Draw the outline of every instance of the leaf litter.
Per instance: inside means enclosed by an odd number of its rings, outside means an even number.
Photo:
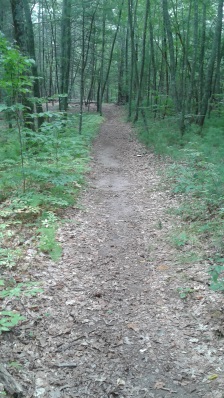
[[[161,176],[167,168],[169,160],[161,159],[138,143],[131,125],[122,121],[122,111],[114,105],[107,105],[105,109],[105,121],[93,146],[91,168],[87,176],[89,183],[80,197],[80,205],[65,211],[65,220],[58,233],[58,240],[63,244],[63,255],[60,263],[54,263],[45,255],[30,266],[22,269],[44,285],[44,293],[33,299],[30,306],[28,297],[16,304],[18,311],[20,306],[27,308],[26,321],[12,331],[1,336],[1,362],[5,364],[18,363],[18,367],[10,368],[10,373],[21,383],[26,398],[31,397],[67,398],[72,397],[136,397],[185,397],[222,398],[224,389],[223,341],[219,330],[223,330],[224,311],[222,295],[209,290],[206,264],[201,260],[189,265],[178,261],[180,250],[171,246],[169,236],[180,224],[180,219],[171,215],[169,209],[178,206],[178,200],[161,181]],[[181,287],[185,297],[181,298],[178,291]]]

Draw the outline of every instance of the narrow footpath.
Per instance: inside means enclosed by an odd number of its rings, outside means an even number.
[[[44,314],[35,325],[35,334],[29,342],[26,336],[18,342],[16,350],[22,352],[27,369],[23,382],[29,386],[27,397],[67,398],[71,397],[112,398],[174,397],[181,398],[220,398],[224,397],[223,341],[216,336],[217,321],[210,313],[216,311],[217,294],[210,291],[207,282],[207,273],[202,264],[191,265],[179,264],[179,251],[171,246],[169,237],[179,221],[167,211],[176,205],[176,200],[161,182],[161,173],[168,165],[136,141],[131,125],[124,122],[121,110],[113,104],[104,108],[105,121],[95,142],[92,153],[91,170],[88,174],[88,184],[80,197],[78,206],[68,210],[58,236],[63,248],[63,257],[58,265],[49,261],[36,269],[36,277],[45,281],[46,291],[39,299],[39,311]],[[185,281],[195,292],[184,300],[180,298],[177,288],[186,285]]]

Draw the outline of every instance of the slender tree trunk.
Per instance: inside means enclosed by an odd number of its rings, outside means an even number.
[[[125,60],[123,54],[125,54],[125,50],[126,44],[124,40],[122,38],[121,40],[121,48],[119,52],[119,57],[118,76],[118,86],[117,101],[118,105],[121,105],[125,103],[126,101],[126,97],[124,87],[124,78],[125,64]]]
[[[79,133],[80,135],[82,130],[83,112],[83,108],[84,88],[84,80],[85,60],[85,9],[83,4],[82,17],[82,39],[81,58],[81,67],[80,86],[80,101],[79,120]]]
[[[193,3],[194,16],[193,23],[194,34],[193,35],[193,48],[194,48],[192,65],[191,70],[190,87],[187,102],[187,111],[191,113],[191,114],[196,112],[196,110],[192,101],[195,97],[194,94],[197,90],[198,89],[196,80],[195,75],[196,77],[196,70],[198,63],[198,43],[199,39],[198,35],[199,31],[199,26],[198,17],[199,19],[198,12],[198,0],[194,0]]]
[[[185,121],[186,113],[187,99],[188,89],[187,85],[188,69],[191,69],[189,63],[188,57],[189,45],[189,39],[190,25],[192,6],[192,2],[190,1],[188,14],[186,32],[184,32],[184,36],[182,40],[183,56],[183,60],[181,78],[181,83],[179,99],[181,106],[181,108],[179,126],[182,137],[185,131]]]
[[[211,95],[212,85],[212,81],[214,69],[215,62],[218,52],[220,44],[221,38],[222,25],[223,11],[223,0],[219,0],[218,5],[217,20],[214,34],[211,53],[210,58],[207,69],[207,73],[205,81],[205,87],[201,105],[201,113],[198,119],[198,123],[202,128],[204,123],[208,108],[208,105],[209,99]]]
[[[146,43],[147,29],[149,10],[149,4],[150,6],[149,0],[146,0],[145,16],[143,34],[142,52],[141,69],[140,68],[139,82],[137,96],[135,109],[135,113],[134,122],[137,122],[139,114],[139,109],[141,98],[142,85],[144,72],[145,61]]]
[[[17,44],[23,53],[25,54],[27,53],[26,38],[24,20],[24,16],[23,1],[21,0],[10,0],[14,27],[14,36],[17,43]],[[29,98],[24,95],[23,94],[22,102],[26,110],[24,113],[24,122],[26,127],[30,129],[35,129],[33,118],[31,116],[32,112],[33,114],[34,108],[33,104],[29,99]],[[16,99],[12,99],[13,102]]]
[[[206,32],[206,26],[207,10],[207,6],[205,1],[203,4],[202,27],[202,28],[200,44],[199,64],[199,86],[197,110],[197,114],[201,116],[202,111],[201,108],[202,104],[202,100],[204,92],[204,66],[205,52]]]
[[[22,0],[25,14],[27,31],[27,48],[29,56],[36,62],[32,65],[32,73],[34,77],[34,82],[33,87],[34,97],[38,99],[41,97],[40,93],[39,78],[36,61],[35,48],[34,35],[32,22],[30,8],[27,0]],[[41,102],[37,100],[36,105],[36,109],[38,113],[44,112],[43,111],[43,110]],[[44,118],[42,117],[38,117],[38,126],[39,128],[44,121]]]
[[[124,1],[125,0],[122,0],[122,2],[121,7],[119,11],[118,22],[116,28],[115,34],[114,35],[110,52],[108,64],[102,88],[102,96],[103,96],[105,89],[105,88],[107,84],[110,71],[112,61],[113,57],[114,47],[116,42],[118,31],[119,31],[121,18]]]
[[[60,92],[61,96],[59,96],[59,107],[60,111],[64,111],[67,112],[68,106],[68,102],[69,80],[70,67],[71,55],[71,0],[63,0],[62,18],[61,25],[61,75]]]
[[[171,26],[170,18],[168,10],[168,2],[167,0],[163,0],[162,5],[163,3],[163,17],[165,30],[166,30],[169,47],[170,63],[171,88],[171,93],[175,108],[176,112],[179,113],[180,109],[180,105],[178,96],[176,80],[176,64],[174,48],[173,34]]]
[[[136,16],[137,12],[138,0],[136,0],[135,6],[134,8],[133,0],[128,0],[128,15],[129,27],[130,35],[131,57],[130,71],[129,88],[129,105],[128,118],[130,121],[132,114],[132,109],[133,93],[134,85],[135,85],[137,89],[138,79],[137,60],[137,56],[135,42],[135,32]]]
[[[97,102],[97,110],[100,114],[102,117],[102,109],[103,96],[103,92],[104,72],[104,62],[105,52],[105,48],[106,40],[105,42],[106,26],[106,16],[105,5],[103,5],[103,12],[102,31],[102,39],[101,58],[101,63],[99,79],[98,85]]]

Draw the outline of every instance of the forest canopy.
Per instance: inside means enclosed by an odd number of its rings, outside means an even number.
[[[97,102],[97,110],[101,113],[102,101],[129,104],[129,119],[137,121],[140,114],[143,119],[149,114],[155,118],[176,115],[182,135],[189,124],[195,123],[202,127],[206,116],[213,108],[222,107],[223,77],[223,54],[224,50],[222,34],[223,1],[193,0],[188,1],[170,0],[153,1],[147,0],[120,0],[116,1],[96,0],[90,2],[86,0],[43,0],[39,1],[17,0],[2,0],[0,6],[0,29],[11,44],[15,43],[23,54],[36,61],[32,66],[32,74],[35,78],[34,83],[34,98],[58,98],[60,103],[60,110],[66,110],[71,99],[80,102],[81,113],[83,103]]]

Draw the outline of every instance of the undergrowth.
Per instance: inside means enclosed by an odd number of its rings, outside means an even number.
[[[28,256],[28,263],[34,259],[36,255],[50,256],[55,261],[59,259],[61,254],[61,248],[57,238],[57,230],[60,219],[60,210],[74,204],[80,188],[84,183],[84,173],[88,167],[90,143],[97,131],[102,118],[98,115],[84,113],[81,135],[79,129],[79,114],[66,114],[58,112],[41,111],[42,105],[47,99],[32,98],[32,89],[34,81],[31,71],[34,61],[22,55],[18,49],[7,41],[0,31],[0,95],[1,99],[0,108],[0,254],[0,299],[4,300],[0,314],[0,331],[8,331],[24,319],[18,312],[11,311],[7,306],[6,297],[10,296],[10,300],[22,294],[22,285],[15,281],[15,285],[9,289],[4,286],[10,269],[14,268],[17,275],[23,265],[24,256]]]
[[[56,114],[57,119],[52,122],[43,124],[40,131],[37,132],[22,130],[24,166],[24,173],[21,172],[20,152],[16,129],[5,131],[1,138],[0,153],[1,174],[0,187],[0,216],[1,220],[0,239],[2,243],[0,250],[0,264],[9,265],[8,255],[14,256],[8,247],[4,247],[4,241],[16,225],[22,226],[31,222],[36,223],[39,240],[39,249],[50,254],[55,259],[59,257],[60,250],[55,238],[58,220],[55,215],[60,208],[65,208],[74,204],[81,186],[85,183],[84,174],[88,168],[90,143],[97,131],[102,119],[97,115],[85,114],[83,120],[83,129],[82,134],[78,134],[78,115],[69,116],[67,120],[63,120],[61,114]],[[4,238],[1,239],[1,230],[4,231]],[[24,188],[24,174],[25,176],[25,192]],[[10,264],[14,266],[14,259]]]
[[[85,182],[84,173],[88,170],[89,154],[91,141],[96,134],[102,120],[100,116],[88,113],[83,115],[83,127],[82,134],[78,134],[78,115],[68,116],[66,122],[60,114],[54,114],[54,121],[44,123],[38,133],[22,128],[23,160],[24,158],[23,173],[21,169],[20,146],[18,141],[16,127],[9,130],[3,129],[0,140],[0,226],[0,271],[13,268],[16,273],[20,272],[19,268],[24,256],[30,251],[33,256],[42,252],[45,256],[49,256],[54,262],[60,259],[62,250],[60,244],[57,240],[57,231],[60,220],[60,210],[73,205],[76,201],[79,190]],[[9,310],[5,309],[0,312],[0,334],[9,330],[25,319],[20,313]],[[8,290],[4,288],[4,279],[0,277],[2,288],[0,288],[0,299],[5,300],[9,295],[15,299],[21,288],[21,284],[17,284]]]
[[[174,211],[182,218],[182,227],[175,236],[172,237],[173,243],[177,248],[183,248],[193,241],[193,249],[204,249],[204,253],[203,257],[210,266],[209,272],[211,275],[211,289],[224,291],[223,267],[224,259],[224,160],[224,114],[211,115],[211,118],[207,120],[202,132],[200,132],[197,125],[188,125],[183,136],[179,133],[177,120],[171,116],[163,119],[153,119],[148,117],[148,132],[142,120],[140,120],[137,126],[140,140],[146,145],[153,148],[156,153],[168,156],[172,159],[172,163],[166,175],[166,179],[171,183],[173,194],[181,195],[181,203],[179,208]]]

